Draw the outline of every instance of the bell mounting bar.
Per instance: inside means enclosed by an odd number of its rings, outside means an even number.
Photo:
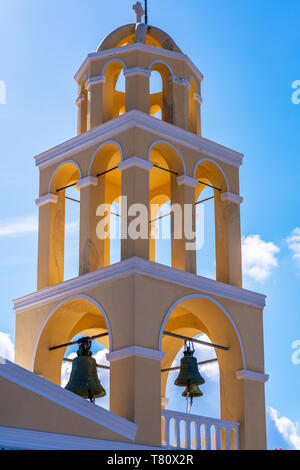
[[[80,339],[75,341],[59,345],[55,346],[49,348],[49,351],[52,351],[57,349],[66,347],[72,345],[78,344],[82,339],[81,337]],[[102,333],[104,334],[94,335],[96,336],[86,337],[86,338],[91,340],[108,336],[110,334],[106,333]]]
[[[216,190],[220,192],[222,192],[222,189],[219,188],[204,182],[200,180],[198,180],[199,183],[206,186]]]
[[[153,164],[153,168],[154,167],[167,172],[175,175],[178,176],[178,172],[173,171],[155,164]]]
[[[213,197],[209,197],[205,199],[199,201],[194,204],[197,205],[205,202],[215,198],[215,196],[211,196]]]
[[[193,343],[201,344],[205,346],[212,347],[214,348],[228,351],[229,349],[229,347],[224,346],[211,343],[210,343],[196,339],[189,337],[173,333],[165,331],[163,333],[164,335],[172,337],[186,341],[190,341]]]

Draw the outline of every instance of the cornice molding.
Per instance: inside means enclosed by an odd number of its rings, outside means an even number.
[[[236,194],[229,192],[224,192],[222,193],[221,194],[221,199],[222,201],[226,201],[234,203],[239,205],[242,204],[244,198]]]
[[[140,43],[132,44],[99,52],[91,53],[87,56],[75,75],[74,78],[77,83],[80,83],[82,77],[86,69],[92,62],[106,58],[110,59],[116,56],[121,56],[130,52],[140,51],[145,53],[154,54],[158,57],[168,58],[184,62],[189,66],[197,78],[201,81],[203,80],[203,76],[201,72],[186,54],[184,54]]]
[[[36,292],[14,300],[14,310],[16,314],[55,301],[60,301],[71,296],[113,280],[130,276],[136,274],[142,275],[165,282],[186,287],[202,294],[208,294],[215,297],[228,299],[243,304],[249,305],[255,308],[262,309],[265,305],[265,296],[237,287],[176,269],[136,257],[132,257],[119,263],[82,275],[78,277],[47,288],[42,289]]]
[[[106,82],[106,78],[104,75],[101,75],[97,76],[91,77],[87,79],[85,87],[87,91],[93,86],[98,84],[102,84]]]
[[[77,136],[47,151],[40,154],[35,157],[36,167],[45,168],[73,156],[77,153],[90,147],[101,143],[113,138],[118,134],[132,128],[137,128],[146,130],[156,135],[157,137],[170,140],[173,144],[176,143],[199,152],[204,155],[226,163],[235,167],[239,167],[242,163],[243,155],[235,151],[190,132],[180,128],[172,124],[157,119],[137,110],[132,110],[124,114],[99,126]]]
[[[139,67],[140,66],[137,66],[133,67],[125,68],[123,72],[125,77],[128,76],[139,75],[145,77],[150,77],[151,73],[147,68]]]
[[[125,348],[107,353],[106,357],[109,362],[113,362],[119,360],[125,359],[131,357],[137,357],[160,361],[166,356],[164,352],[147,348],[138,346],[130,346]]]
[[[124,160],[118,164],[118,169],[122,171],[129,169],[134,167],[149,171],[153,168],[153,163],[135,156],[133,156],[128,159]]]
[[[203,102],[203,100],[200,94],[196,93],[194,93],[193,98],[193,99],[199,103],[201,106]]]
[[[269,375],[262,373],[257,372],[248,370],[240,370],[236,372],[236,376],[238,380],[246,380],[264,383],[268,381],[269,377]]]
[[[50,193],[47,194],[35,200],[36,205],[40,208],[41,207],[53,203],[51,204],[56,204],[58,201],[58,196],[54,194]]]
[[[29,390],[36,394],[56,403],[58,405],[70,410],[75,413],[119,434],[133,441],[135,438],[138,426],[135,424],[101,407],[92,404],[71,392],[7,360],[2,360],[0,367],[0,376],[9,381],[19,385],[24,388]]]
[[[179,76],[172,74],[169,79],[170,83],[173,83],[187,87],[190,91],[191,88],[191,85],[188,79],[187,79],[183,77]]]

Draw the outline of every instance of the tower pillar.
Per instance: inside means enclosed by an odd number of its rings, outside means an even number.
[[[172,263],[172,267],[196,274],[196,243],[195,220],[195,189],[198,184],[197,180],[183,175],[178,177],[171,175],[171,203],[172,207],[171,222],[171,241]]]
[[[221,193],[215,192],[215,215],[216,237],[216,279],[221,282],[230,284],[238,287],[242,287],[242,271],[241,248],[240,212],[240,205],[243,199],[238,195],[231,193]]]
[[[174,76],[169,77],[173,87],[173,124],[177,126],[186,130],[189,130],[189,93],[190,85],[186,79],[182,77]]]
[[[135,423],[138,425],[138,431],[136,437],[136,443],[148,445],[157,446],[161,447],[161,361],[164,356],[163,352],[137,346],[131,346],[126,348],[107,354],[107,358],[110,362],[110,410],[118,415]]]
[[[82,133],[86,132],[87,128],[87,103],[86,94],[84,93],[79,94],[79,95],[76,100],[77,109],[77,134],[79,135]]]
[[[39,227],[38,250],[38,262],[37,285],[38,290],[63,282],[64,278],[64,245],[65,223],[65,205],[64,190],[57,195],[50,193],[37,199],[36,203],[39,208]]]
[[[118,168],[122,171],[122,190],[121,213],[121,260],[136,256],[149,260],[149,172],[154,165],[150,162],[137,157],[132,157],[118,164]]]
[[[93,77],[88,80],[86,84],[86,88],[88,92],[87,115],[87,130],[91,129],[98,126],[103,123],[103,85],[105,82],[105,76],[99,76],[97,77]]]
[[[140,67],[132,67],[124,70],[124,74],[126,82],[126,93],[125,104],[126,112],[131,110],[136,109],[145,113],[149,114],[150,107],[149,90],[149,81],[150,73],[147,69]]]

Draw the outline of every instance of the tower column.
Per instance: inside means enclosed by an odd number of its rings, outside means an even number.
[[[201,119],[201,114],[202,98],[198,93],[195,93],[193,97],[194,103],[195,103],[196,113],[196,134],[200,136],[201,136],[202,132]]]
[[[103,85],[105,82],[105,76],[98,76],[89,78],[86,84],[86,88],[88,92],[87,117],[87,130],[91,129],[98,126],[103,123]]]
[[[171,218],[171,241],[172,267],[196,274],[196,234],[195,229],[196,225],[195,216],[195,189],[198,184],[197,180],[183,175],[178,177],[171,175],[171,206],[172,211]]]
[[[89,176],[78,181],[77,185],[80,189],[80,231],[79,254],[79,275],[84,274],[99,269],[107,264],[107,254],[106,245],[108,239],[100,238],[100,233],[97,234],[97,225],[100,219],[96,215],[102,215],[97,212],[98,207],[105,203],[105,177],[99,178]],[[106,215],[103,211],[103,217]]]
[[[118,415],[135,423],[139,426],[136,438],[136,443],[161,447],[161,361],[164,356],[163,352],[137,346],[131,346],[126,348],[107,354],[107,358],[110,363],[110,410]]]
[[[50,193],[43,196],[36,200],[36,203],[39,208],[39,227],[38,250],[38,261],[37,290],[41,289],[63,282],[64,278],[64,245],[65,223],[65,205],[64,190],[57,195]]]
[[[77,98],[76,100],[76,104],[78,109],[77,113],[77,131],[78,135],[87,131],[87,102],[86,95],[85,93],[81,93]]]
[[[187,79],[178,76],[172,75],[170,78],[173,88],[173,105],[174,103],[173,112],[173,124],[177,126],[186,130],[189,130],[189,96],[190,84]]]
[[[125,104],[126,112],[131,110],[136,109],[145,113],[149,115],[150,103],[150,97],[149,84],[150,70],[140,67],[132,67],[124,70],[124,74],[126,82],[126,93]]]
[[[240,205],[243,200],[240,196],[232,193],[221,193],[215,192],[215,215],[216,237],[216,277],[217,281],[227,283],[238,287],[242,287],[242,271],[241,248],[240,212]]]
[[[122,188],[121,211],[121,260],[136,256],[149,260],[149,172],[152,168],[153,164],[143,159],[136,157],[132,157],[119,163],[118,167],[122,172]]]

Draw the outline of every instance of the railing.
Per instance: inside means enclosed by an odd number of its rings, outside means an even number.
[[[239,423],[193,415],[167,410],[162,410],[162,447],[168,449],[223,450],[239,450]]]

